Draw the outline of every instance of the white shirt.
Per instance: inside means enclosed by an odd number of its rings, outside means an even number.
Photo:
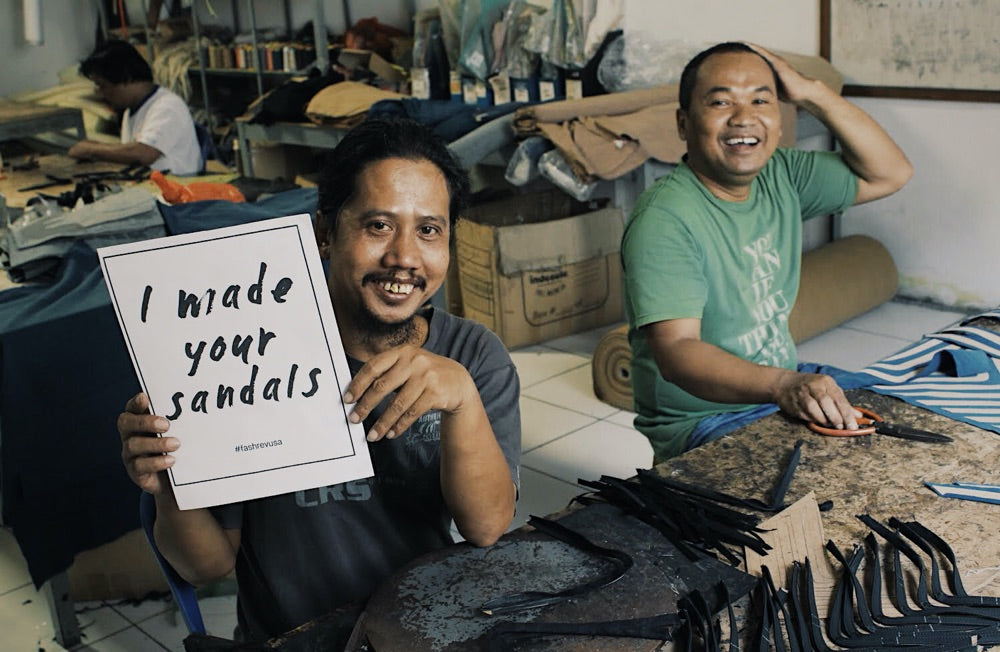
[[[121,139],[123,143],[140,142],[156,149],[163,154],[150,165],[153,170],[168,171],[176,175],[191,175],[199,173],[202,167],[201,152],[191,115],[185,101],[168,89],[158,87],[133,115],[131,109],[126,109],[122,120]]]

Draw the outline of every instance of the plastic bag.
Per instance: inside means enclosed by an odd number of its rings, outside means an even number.
[[[541,155],[538,161],[538,168],[541,176],[548,180],[559,188],[579,201],[587,201],[592,197],[599,182],[584,182],[577,177],[561,152],[554,148]]]
[[[492,38],[493,26],[502,19],[508,0],[465,0],[462,5],[461,20],[461,47],[458,64],[461,71],[483,81],[488,79],[491,65],[495,56]]]
[[[624,4],[622,0],[553,0],[550,21],[551,37],[544,58],[550,62],[563,68],[583,69],[600,47],[608,33],[620,28],[624,19]]]
[[[505,172],[505,179],[514,186],[522,186],[539,177],[539,160],[542,155],[553,148],[552,143],[546,138],[539,136],[531,136],[521,141],[512,154],[508,162]]]
[[[441,35],[444,42],[450,69],[456,70],[461,48],[461,23],[463,0],[438,0],[438,6],[441,22]]]
[[[646,33],[631,30],[614,40],[605,50],[597,72],[598,81],[611,93],[662,85],[678,83],[683,69],[688,61],[708,46],[703,43],[695,43],[681,40],[656,38]]]
[[[500,69],[512,78],[530,78],[536,74],[540,59],[539,55],[531,46],[532,35],[531,31],[536,17],[545,11],[525,0],[515,0],[509,5],[505,18],[506,22],[504,56]]]

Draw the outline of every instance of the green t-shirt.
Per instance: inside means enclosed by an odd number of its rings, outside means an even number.
[[[839,211],[853,204],[857,190],[857,179],[837,153],[778,149],[752,184],[749,198],[742,202],[724,201],[712,195],[685,163],[641,194],[622,239],[622,259],[625,275],[625,303],[632,354],[632,379],[637,428],[649,438],[658,460],[682,453],[691,430],[701,418],[718,413],[739,411],[751,406],[703,401],[662,378],[640,328],[653,322],[681,318],[701,319],[701,339],[756,364],[794,369],[797,363],[796,350],[788,328],[788,316],[797,295],[800,273],[802,220]]]

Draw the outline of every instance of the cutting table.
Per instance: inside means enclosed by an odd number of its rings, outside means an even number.
[[[1000,435],[867,390],[849,390],[852,403],[869,407],[888,419],[948,435],[955,440],[948,444],[929,444],[876,435],[865,437],[831,437],[814,434],[802,423],[776,413],[720,439],[658,465],[655,470],[659,475],[739,496],[767,500],[799,440],[802,454],[785,498],[788,505],[812,493],[816,503],[829,502],[829,509],[819,516],[824,537],[846,552],[862,544],[870,530],[856,515],[867,514],[885,524],[891,517],[918,521],[947,541],[955,552],[966,590],[971,594],[1000,597],[1000,506],[939,497],[924,485],[924,481],[1000,484]],[[494,553],[460,545],[421,558],[389,580],[373,597],[355,633],[363,633],[378,649],[443,650],[487,650],[484,633],[493,623],[477,609],[485,593],[497,593],[501,587],[530,590],[558,571],[570,585],[581,566],[567,563],[561,571],[551,566],[555,563],[524,543],[526,529],[503,536]],[[674,553],[660,549],[660,565],[636,565],[620,582],[567,603],[521,613],[520,622],[562,621],[586,622],[613,620],[672,611],[680,592],[695,586],[681,572],[670,573]],[[602,637],[544,638],[524,650],[648,651],[664,649],[659,641]],[[618,537],[606,524],[596,543],[625,550],[641,558],[661,544],[650,540],[639,545],[632,534]],[[511,546],[519,544],[525,553],[516,564],[510,558]],[[577,509],[553,517],[573,523]],[[739,616],[744,636],[753,628]],[[598,516],[610,523],[622,517]],[[468,591],[453,590],[459,581]]]
[[[0,99],[0,141],[26,137],[41,133],[74,129],[77,137],[81,140],[87,138],[81,110],[77,108],[48,106],[27,102],[16,102]]]

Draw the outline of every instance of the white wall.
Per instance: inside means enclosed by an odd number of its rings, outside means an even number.
[[[3,0],[0,4],[0,83],[0,96],[8,96],[20,92],[45,89],[57,85],[59,70],[77,63],[88,55],[93,49],[97,23],[96,9],[91,2],[79,0],[42,0],[43,33],[44,44],[40,46],[30,46],[24,40],[22,3],[18,0]]]
[[[767,48],[817,55],[819,40],[819,1],[786,0],[626,0],[625,30],[658,36],[663,39],[711,43],[734,40],[755,42]]]
[[[900,272],[900,295],[965,309],[1000,306],[1000,274],[996,258],[1000,250],[1000,203],[995,198],[1000,179],[997,151],[1000,147],[1000,104],[858,98],[851,98],[885,127],[914,163],[915,178],[893,197],[850,209],[842,219],[842,233],[866,233],[880,240],[890,251]],[[626,33],[635,28],[647,34],[652,24],[660,38],[693,41],[749,40],[776,49],[817,56],[819,49],[819,1],[787,0],[627,0]]]
[[[984,308],[1000,306],[1000,203],[996,199],[1000,178],[997,150],[1000,146],[1000,105],[993,103],[966,103],[935,101],[856,98],[855,102],[878,120],[906,152],[915,168],[913,180],[897,194],[874,203],[852,208],[842,219],[843,233],[866,233],[880,240],[890,251],[899,269],[902,294],[950,306]]]

